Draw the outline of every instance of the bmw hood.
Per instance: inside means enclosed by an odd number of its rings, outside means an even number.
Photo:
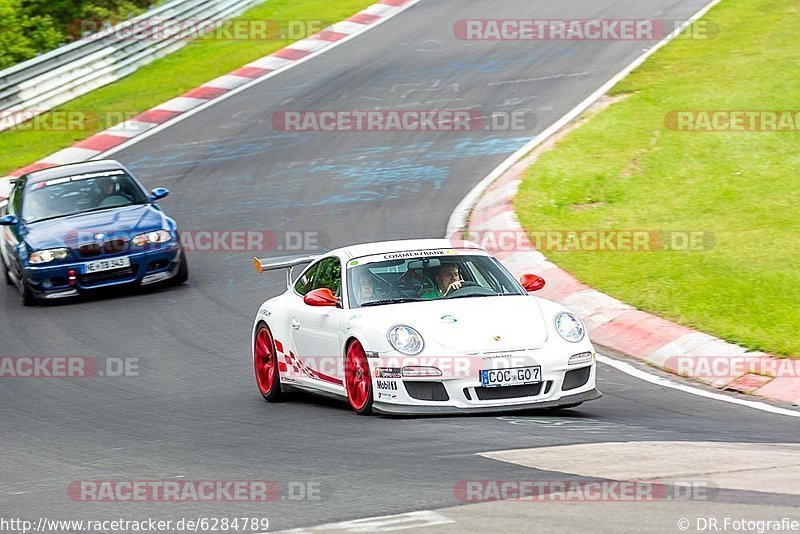
[[[388,327],[397,324],[405,324],[418,330],[429,346],[431,341],[444,348],[461,353],[479,353],[507,351],[539,347],[545,344],[548,338],[548,327],[538,300],[533,296],[512,296],[480,297],[456,299],[445,299],[433,301],[375,307],[370,309],[383,315]]]
[[[73,247],[88,242],[114,236],[130,238],[139,233],[166,228],[166,217],[163,212],[148,204],[130,206],[81,214],[33,223],[27,226],[26,242],[34,250],[64,247]],[[103,238],[97,238],[97,234],[104,234]]]

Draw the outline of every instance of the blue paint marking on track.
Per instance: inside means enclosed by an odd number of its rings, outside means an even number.
[[[299,176],[318,176],[336,183],[337,194],[312,200],[305,199],[302,195],[286,195],[284,201],[292,207],[378,202],[428,190],[440,190],[450,176],[450,167],[445,163],[465,158],[498,155],[512,153],[529,141],[530,136],[509,138],[498,137],[458,139],[452,141],[442,149],[431,152],[432,143],[420,143],[404,146],[389,145],[359,149],[327,159],[323,162],[304,166],[297,166],[271,177],[281,184],[284,195],[288,184],[297,184]],[[384,159],[389,153],[396,157]]]
[[[318,157],[307,162],[275,162],[275,166],[237,175],[226,174],[224,187],[230,198],[241,198],[235,202],[212,203],[205,212],[210,215],[215,212],[226,213],[232,224],[253,224],[247,219],[238,220],[237,213],[254,212],[279,212],[288,208],[328,206],[335,211],[337,206],[376,203],[420,192],[440,190],[451,176],[452,162],[468,158],[511,154],[530,140],[529,136],[504,137],[496,135],[489,137],[477,135],[467,137],[453,132],[453,137],[444,143],[420,142],[405,145],[391,144],[358,148],[328,157]],[[207,150],[202,160],[196,160],[196,143],[189,145],[173,144],[162,147],[153,154],[135,159],[129,162],[136,172],[160,174],[163,180],[174,167],[192,168],[192,173],[202,172],[204,167],[212,163],[252,157],[270,148],[278,148],[313,142],[315,136],[331,135],[327,133],[281,133],[258,138],[251,137],[201,142]],[[305,194],[308,178],[333,182],[335,194],[311,199]],[[188,190],[187,195],[204,195],[208,192]],[[180,215],[180,207],[176,206],[176,215]]]

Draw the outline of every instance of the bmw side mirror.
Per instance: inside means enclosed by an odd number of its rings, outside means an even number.
[[[170,191],[165,188],[156,188],[151,191],[150,201],[156,201],[162,199],[169,195]]]
[[[0,226],[14,226],[18,224],[18,219],[13,215],[9,214],[0,218]]]

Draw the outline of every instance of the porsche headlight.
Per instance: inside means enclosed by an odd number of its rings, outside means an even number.
[[[63,260],[69,257],[69,250],[66,248],[59,248],[55,249],[49,249],[32,252],[29,258],[29,263],[36,265],[49,263],[55,260]]]
[[[387,337],[392,347],[403,354],[412,355],[418,354],[423,350],[424,344],[422,336],[414,329],[405,325],[398,325],[391,328],[387,333]]]
[[[562,338],[570,342],[578,342],[582,340],[585,334],[585,330],[583,325],[579,319],[573,314],[566,312],[560,312],[554,320],[556,329]]]
[[[141,247],[147,245],[170,242],[172,238],[171,234],[165,230],[156,231],[140,234],[135,236],[132,241],[134,246]]]

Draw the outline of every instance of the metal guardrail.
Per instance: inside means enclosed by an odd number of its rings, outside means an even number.
[[[228,19],[265,0],[173,0],[139,16],[1,71],[0,78],[0,131],[8,128],[118,79],[159,58],[178,50],[199,34],[201,29],[213,30]]]

